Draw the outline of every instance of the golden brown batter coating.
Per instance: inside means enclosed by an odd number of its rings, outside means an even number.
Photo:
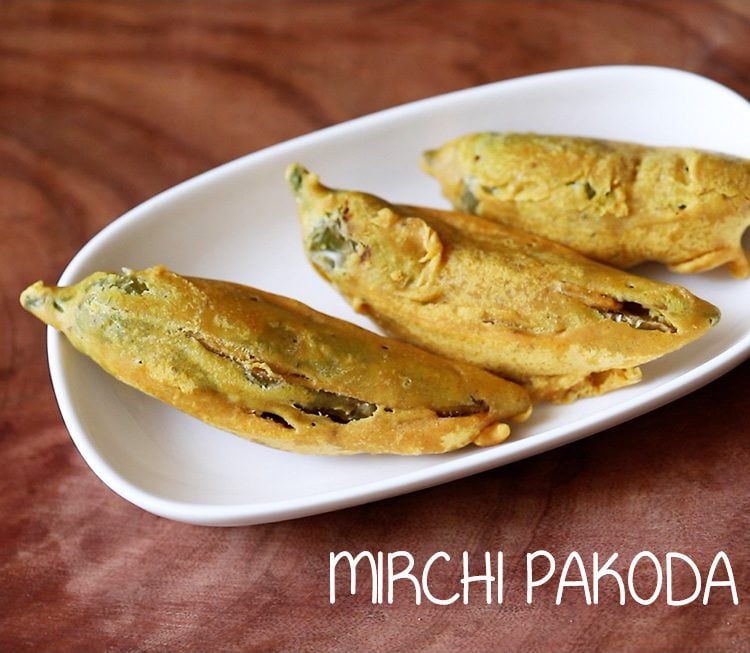
[[[675,272],[700,272],[726,264],[736,278],[750,275],[750,263],[740,240],[750,224],[750,161],[693,149],[648,147],[636,144],[565,136],[487,132],[465,135],[423,155],[422,167],[439,181],[445,195],[456,208],[508,224],[564,244],[592,258],[624,269],[645,261],[659,261]]]
[[[161,267],[119,274],[95,273],[71,287],[46,287],[39,281],[21,294],[22,305],[42,320],[63,332],[74,346],[115,377],[210,424],[269,446],[298,452],[327,454],[362,453],[423,454],[454,450],[473,443],[484,446],[498,443],[509,437],[508,419],[524,419],[531,409],[528,395],[522,388],[468,364],[454,362],[322,314],[298,302],[233,283],[180,276]]]
[[[473,215],[409,206],[397,206],[366,193],[330,190],[300,165],[292,165],[286,173],[298,204],[305,247],[312,264],[359,310],[372,316],[388,333],[438,353],[478,365],[528,386],[534,398],[563,402],[603,392],[640,380],[640,365],[676,349],[697,338],[719,319],[719,310],[680,287],[643,278],[592,261],[561,245]]]

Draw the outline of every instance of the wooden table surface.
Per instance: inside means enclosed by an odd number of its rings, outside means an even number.
[[[48,377],[44,327],[18,307],[18,292],[35,279],[55,280],[76,251],[103,226],[153,194],[225,161],[307,132],[394,105],[456,89],[533,73],[596,64],[633,63],[673,66],[706,75],[750,98],[750,2],[743,0],[364,1],[186,2],[5,0],[0,3],[0,449],[0,651],[750,651],[750,448],[747,405],[750,364],[746,363],[689,396],[616,428],[548,453],[459,481],[377,503],[287,522],[225,529],[191,526],[156,517],[122,500],[94,476],[78,453],[61,420]],[[598,604],[587,605],[582,586],[569,585],[556,605],[557,583],[550,582],[526,602],[526,553],[550,551],[560,569],[573,551],[591,576],[594,556],[620,555],[612,566],[627,583],[627,570],[639,553],[652,551],[666,574],[666,553],[679,551],[693,560],[704,582],[718,552],[724,551],[739,595],[735,606],[729,585],[713,587],[707,604],[669,605],[664,591],[651,605],[641,605],[628,594],[620,605],[613,576],[603,576]],[[453,567],[441,559],[432,567],[429,589],[439,598],[460,590],[458,561],[466,550],[478,575],[486,552],[504,554],[504,602],[485,603],[481,590],[473,590],[469,603],[435,604],[398,585],[394,604],[374,604],[367,590],[348,597],[342,580],[335,604],[329,598],[329,554],[342,551],[411,552],[418,567],[437,551],[451,554]],[[676,585],[675,597],[691,592],[685,583]],[[729,579],[720,559],[716,578]],[[639,578],[650,560],[640,556]]]

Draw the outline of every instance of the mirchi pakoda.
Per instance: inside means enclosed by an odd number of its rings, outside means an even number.
[[[388,334],[450,358],[466,361],[528,387],[533,399],[568,402],[637,382],[641,377],[640,365],[669,353],[698,338],[719,320],[719,310],[681,287],[644,278],[593,261],[559,244],[471,214],[412,206],[395,205],[368,193],[327,188],[303,166],[293,163],[285,173],[296,200],[305,250],[312,265],[359,311],[371,316]]]
[[[98,272],[69,287],[51,287],[37,281],[20,296],[24,308],[65,335],[75,348],[88,356],[116,378],[207,423],[268,446],[296,452],[322,454],[383,453],[411,455],[452,451],[472,443],[483,446],[501,443],[510,434],[509,419],[524,420],[532,409],[525,389],[469,364],[451,361],[318,312],[299,302],[234,283],[181,276],[160,266],[138,271]]]
[[[624,269],[646,261],[657,261],[680,273],[703,272],[726,264],[731,274],[739,278],[750,275],[750,261],[742,246],[742,236],[750,224],[750,160],[690,148],[658,147],[592,138],[509,132],[483,132],[463,135],[423,154],[421,167],[438,181],[444,194],[456,209],[499,221],[567,245],[593,259]]]

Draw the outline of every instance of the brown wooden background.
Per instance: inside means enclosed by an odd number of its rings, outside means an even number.
[[[750,98],[750,2],[739,0],[344,1],[212,2],[1,0],[0,5],[0,541],[0,651],[750,651],[750,620],[748,363],[694,394],[627,424],[547,454],[451,484],[370,505],[284,523],[232,529],[197,528],[154,517],[118,498],[86,468],[61,422],[48,378],[43,327],[16,306],[20,289],[40,277],[52,281],[86,240],[124,211],[177,182],[233,158],[311,130],[411,100],[482,83],[538,72],[593,64],[646,63],[684,68],[714,78]],[[730,555],[741,604],[733,606],[727,592],[714,591],[709,605],[667,606],[663,597],[651,606],[619,605],[611,591],[597,606],[586,606],[581,592],[569,591],[557,607],[552,587],[530,606],[524,600],[523,555],[540,548],[555,553],[561,565],[569,551],[621,555],[620,572],[640,550],[686,552],[704,572],[719,549]],[[421,562],[440,549],[456,556],[502,550],[506,557],[505,604],[488,606],[480,600],[450,606],[416,605],[404,591],[393,605],[373,606],[366,594],[328,603],[328,555],[340,550],[409,551]],[[434,576],[432,590],[443,597],[456,591],[456,580],[447,573]]]

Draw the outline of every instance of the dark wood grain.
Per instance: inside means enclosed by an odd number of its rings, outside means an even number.
[[[635,63],[674,66],[709,76],[750,98],[750,4],[744,0],[563,0],[359,2],[76,1],[3,0],[0,9],[0,442],[0,651],[455,651],[739,651],[750,647],[749,430],[746,417],[750,369],[748,363],[691,395],[629,423],[564,448],[464,480],[374,504],[289,522],[236,529],[199,528],[156,518],[115,496],[85,466],[62,425],[48,379],[43,327],[17,307],[19,290],[38,278],[55,279],[76,251],[96,232],[126,210],[159,191],[222,162],[300,134],[393,105],[473,85],[543,71],[596,64]],[[733,606],[728,591],[714,593],[708,605],[619,604],[610,585],[601,604],[588,606],[573,589],[558,606],[550,587],[530,606],[524,599],[524,554],[541,548],[556,554],[560,565],[571,550],[585,557],[619,552],[621,572],[638,551],[685,552],[705,571],[718,550],[728,552],[741,600]],[[415,605],[402,586],[393,605],[373,605],[366,593],[329,603],[329,552],[409,550],[420,561],[440,550],[456,556],[502,550],[506,556],[504,604]],[[433,592],[444,597],[456,591],[455,579],[446,567],[433,577]]]

